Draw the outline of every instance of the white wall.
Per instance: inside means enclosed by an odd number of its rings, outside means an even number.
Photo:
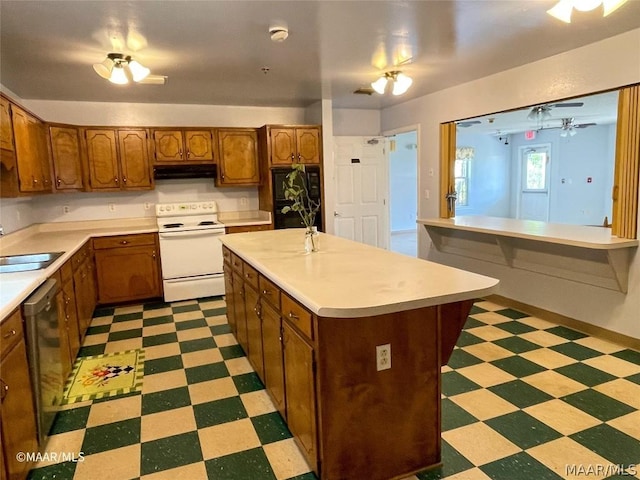
[[[381,125],[383,132],[419,123],[421,135],[419,191],[438,192],[439,164],[438,160],[440,123],[487,114],[574,96],[579,96],[640,82],[640,56],[637,49],[640,44],[640,28],[614,37],[542,60],[425,96],[382,111]],[[441,255],[431,249],[426,231],[421,231],[419,239],[419,256],[496,277],[501,280],[499,294],[640,339],[640,324],[637,319],[640,308],[640,255],[634,254],[630,265],[628,294],[608,290],[479,261],[475,261],[450,255]],[[438,195],[432,195],[429,200],[422,197],[419,202],[419,218],[438,217]]]
[[[376,136],[380,134],[380,122],[381,114],[379,110],[351,109],[336,109],[332,110],[334,136]]]
[[[389,151],[389,175],[390,199],[389,203],[390,219],[390,232],[416,231],[417,203],[417,131],[410,132],[397,134],[390,140],[395,141],[395,151]]]

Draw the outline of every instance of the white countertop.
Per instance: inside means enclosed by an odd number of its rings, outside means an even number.
[[[638,240],[628,239],[622,239],[612,235],[610,228],[590,226],[557,224],[538,221],[482,216],[461,216],[447,219],[440,218],[418,219],[417,223],[427,226],[454,229],[489,234],[507,237],[525,239],[584,248],[607,250],[612,249],[626,248],[638,246]]]
[[[256,211],[221,212],[218,213],[218,220],[223,224],[228,227],[252,225],[262,225],[271,223],[271,213],[267,211],[258,210]]]
[[[494,292],[499,280],[481,275],[384,250],[323,233],[319,234],[319,252],[304,254],[304,229],[287,229],[226,235],[220,238],[223,243],[314,313],[320,316],[341,318],[350,318],[384,314],[476,298]]]

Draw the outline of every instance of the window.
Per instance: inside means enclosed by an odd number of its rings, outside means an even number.
[[[523,173],[524,177],[523,186],[523,190],[531,192],[538,191],[547,191],[547,183],[548,173],[547,169],[548,163],[548,154],[546,150],[539,150],[531,149],[524,152],[524,158]]]
[[[456,206],[468,206],[468,192],[470,160],[466,159],[458,160],[456,158],[454,166],[455,188],[457,195],[456,202]]]

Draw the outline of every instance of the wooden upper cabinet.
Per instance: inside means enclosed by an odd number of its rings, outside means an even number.
[[[320,126],[311,126],[309,127],[269,127],[270,149],[269,156],[271,165],[291,165],[292,163],[317,164],[321,163],[321,151]]]
[[[209,163],[214,161],[212,135],[210,130],[181,130],[177,129],[171,130],[161,129],[153,130],[153,136],[155,148],[155,161],[159,163]]]
[[[111,129],[87,129],[85,132],[90,187],[93,189],[119,189],[120,185],[116,136],[116,131]]]
[[[182,132],[179,130],[155,130],[153,134],[155,145],[155,158],[157,162],[179,162],[185,159],[184,158]]]
[[[186,153],[186,162],[197,161],[213,161],[214,158],[213,153],[211,131],[207,130],[199,131],[189,130],[184,132],[185,147]]]
[[[293,129],[283,128],[273,128],[270,130],[271,144],[271,164],[276,165],[289,165],[295,162],[295,152],[296,148],[295,141],[295,132]]]
[[[128,130],[118,130],[118,136],[120,155],[120,162],[123,188],[150,188],[152,183],[147,143],[147,132],[143,129],[130,129]]]
[[[219,159],[218,163],[219,171],[216,180],[217,186],[258,185],[260,182],[257,140],[257,131],[254,129],[234,128],[222,129],[217,129]]]
[[[26,193],[51,191],[51,182],[45,131],[43,123],[17,106],[12,105],[11,110],[15,148],[18,170],[19,190]]]
[[[82,190],[84,186],[83,183],[80,150],[77,128],[71,127],[63,127],[51,126],[49,130],[54,173],[54,187],[56,191],[75,190]]]
[[[315,127],[313,128],[295,128],[298,157],[298,162],[306,164],[319,164],[321,156],[320,139],[320,129]]]
[[[0,97],[0,148],[5,150],[14,151],[13,137],[13,133],[11,121],[10,106],[10,102],[3,97]]]

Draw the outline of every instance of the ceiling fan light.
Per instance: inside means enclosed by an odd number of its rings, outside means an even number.
[[[412,79],[405,74],[399,73],[394,80],[392,94],[395,95],[401,95],[405,93],[409,88],[412,84]]]
[[[103,62],[99,63],[93,64],[93,68],[96,73],[103,78],[109,80],[111,75],[112,70],[114,66],[114,62],[111,58],[107,57]]]
[[[570,136],[575,136],[577,134],[577,130],[576,132],[575,128],[573,128],[569,129],[569,132],[568,132]]]
[[[387,78],[384,76],[379,77],[376,81],[371,83],[371,87],[378,93],[380,94],[384,94],[387,83]]]
[[[567,137],[568,133],[569,132],[565,129],[563,129],[560,133],[560,137]]]
[[[574,5],[573,0],[560,0],[556,5],[547,11],[548,14],[566,23],[571,23],[571,16]]]
[[[128,65],[134,82],[138,82],[142,80],[147,77],[150,73],[150,69],[142,65],[138,62],[134,60],[129,60]]]
[[[603,16],[607,16],[616,10],[624,4],[628,0],[602,0],[603,8]]]
[[[121,63],[116,63],[113,68],[109,80],[112,83],[121,85],[129,83],[124,67]]]

